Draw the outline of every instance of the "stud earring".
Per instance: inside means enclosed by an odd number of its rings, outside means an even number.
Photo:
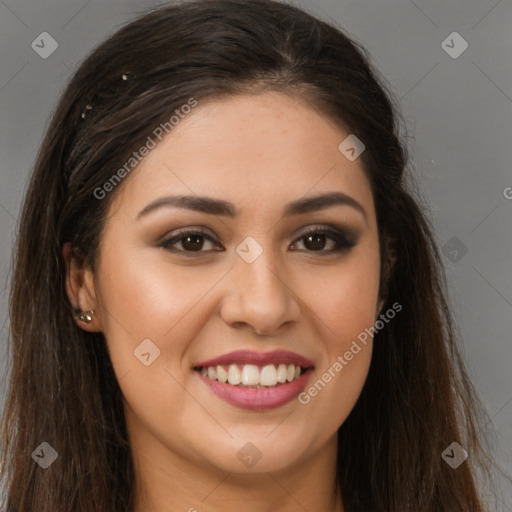
[[[88,324],[92,322],[92,318],[94,314],[95,313],[93,309],[90,309],[84,312],[80,312],[78,315],[78,320]]]

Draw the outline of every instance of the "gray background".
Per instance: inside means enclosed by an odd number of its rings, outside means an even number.
[[[512,475],[512,347],[510,342],[512,327],[512,222],[511,127],[512,115],[512,2],[508,0],[453,0],[449,2],[418,0],[300,0],[297,4],[326,20],[332,20],[368,48],[374,63],[390,84],[400,103],[407,124],[412,158],[422,193],[428,204],[446,265],[454,312],[463,340],[463,350],[470,372],[498,433],[496,460]],[[157,2],[134,0],[37,0],[0,0],[0,337],[1,361],[0,400],[4,397],[7,371],[6,350],[8,336],[7,293],[10,259],[19,210],[27,180],[51,112],[67,80],[80,62],[96,44],[138,14],[157,6]],[[43,32],[49,32],[58,42],[58,48],[48,59],[42,59],[30,45]],[[457,58],[453,58],[442,48],[442,42],[455,30],[468,42],[468,49]],[[502,510],[512,511],[512,493],[503,487]],[[459,42],[448,39],[446,44],[459,50]]]

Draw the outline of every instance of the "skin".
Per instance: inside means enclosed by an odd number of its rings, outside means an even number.
[[[302,99],[281,93],[269,92],[201,103],[150,152],[113,195],[94,270],[73,255],[68,245],[63,248],[68,267],[67,291],[72,305],[96,311],[91,324],[78,323],[84,329],[104,333],[122,393],[137,479],[136,512],[210,511],[285,512],[309,510],[338,512],[343,509],[335,484],[337,430],[351,412],[368,374],[372,340],[305,406],[296,399],[271,411],[248,411],[231,406],[213,394],[193,370],[194,364],[240,348],[264,352],[277,349],[291,350],[312,360],[315,366],[308,388],[341,356],[364,329],[373,326],[382,305],[378,293],[380,271],[378,234],[372,193],[360,159],[349,161],[337,148],[348,134]],[[140,211],[157,198],[177,194],[208,196],[232,202],[241,212],[235,219],[167,206],[136,219]],[[363,207],[366,216],[350,205],[339,205],[282,219],[284,204],[304,197],[334,191],[349,195]],[[331,238],[320,239],[320,250],[299,235],[326,222],[356,234],[356,246],[336,254],[327,253],[337,245]],[[191,258],[157,245],[162,238],[186,228],[204,227],[215,242],[204,239],[203,252],[193,252],[184,241],[173,244],[177,251],[188,247]],[[248,236],[255,238],[264,252],[249,264],[234,250]],[[134,350],[148,337],[161,353],[148,367],[134,357]],[[262,457],[252,468],[246,467],[236,455],[248,441],[257,447]]]

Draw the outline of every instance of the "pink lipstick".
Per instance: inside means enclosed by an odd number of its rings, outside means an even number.
[[[311,360],[294,352],[279,350],[264,353],[246,350],[233,352],[195,364],[194,367],[201,379],[212,391],[216,395],[228,403],[236,407],[249,410],[264,410],[279,407],[291,401],[302,392],[314,368]]]

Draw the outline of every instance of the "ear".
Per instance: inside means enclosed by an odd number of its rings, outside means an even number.
[[[72,248],[71,243],[67,242],[63,246],[62,252],[66,266],[66,277],[65,282],[67,295],[75,313],[84,312],[93,309],[95,313],[92,317],[92,321],[89,324],[79,320],[78,315],[74,316],[78,326],[84,330],[90,332],[99,332],[101,329],[101,321],[94,286],[94,274],[92,268],[78,252]]]

